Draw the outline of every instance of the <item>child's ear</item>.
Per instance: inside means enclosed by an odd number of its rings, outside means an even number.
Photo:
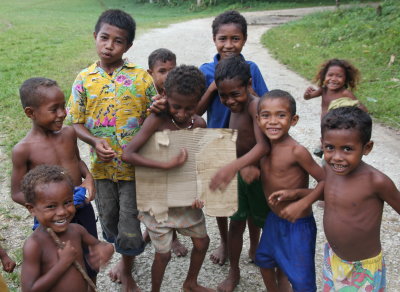
[[[373,141],[369,141],[362,147],[364,148],[363,155],[368,155],[371,151],[373,147],[374,143]]]
[[[35,211],[34,206],[30,203],[25,203],[26,210],[27,209],[30,213],[31,215],[35,216]]]
[[[95,32],[93,32],[94,39],[96,40],[97,36],[97,33]]]
[[[125,50],[125,53],[132,47],[133,43],[129,43],[131,44],[128,44]]]
[[[293,117],[292,115],[291,122],[291,126],[295,126],[297,123],[299,119],[299,117],[296,113]]]
[[[147,71],[151,76],[153,71],[151,69],[147,69]]]
[[[252,78],[250,78],[247,85],[249,90],[251,87],[252,89]]]
[[[28,106],[29,107],[25,107],[24,111],[26,116],[31,119],[33,119],[34,111],[34,109],[33,108]]]

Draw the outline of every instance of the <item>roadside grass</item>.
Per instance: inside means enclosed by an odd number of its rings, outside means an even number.
[[[276,58],[306,78],[310,80],[314,77],[320,64],[327,59],[340,58],[349,60],[360,70],[362,79],[358,88],[355,92],[356,96],[365,104],[374,118],[389,126],[400,129],[400,20],[400,2],[393,0],[382,1],[382,14],[378,15],[376,9],[371,7],[356,7],[329,12],[318,13],[304,17],[300,20],[271,29],[263,35],[262,42]],[[389,65],[392,54],[395,58],[393,64]]]

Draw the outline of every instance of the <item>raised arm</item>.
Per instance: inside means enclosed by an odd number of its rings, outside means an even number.
[[[204,114],[206,111],[212,99],[216,93],[217,92],[217,88],[214,80],[209,86],[206,91],[201,98],[197,106],[196,110],[196,114],[200,115],[200,116]]]
[[[166,162],[154,160],[147,158],[143,156],[138,153],[141,148],[155,132],[156,132],[163,120],[162,118],[158,117],[154,114],[151,114],[145,121],[142,126],[139,132],[135,136],[128,144],[126,148],[124,148],[122,156],[122,160],[136,166],[142,166],[152,168],[164,169],[168,169],[182,165],[187,159],[187,154],[186,150],[182,149],[179,155]]]
[[[28,171],[28,159],[24,145],[20,144],[17,144],[12,151],[12,163],[11,186],[11,192],[12,200],[17,203],[25,207],[25,200],[24,195],[21,190],[21,183],[24,176]]]
[[[322,88],[320,87],[316,89],[313,87],[311,86],[307,88],[304,94],[304,99],[307,100],[317,97],[321,96],[322,94]]]
[[[69,241],[65,245],[64,249],[58,251],[58,256],[59,258],[56,264],[48,271],[45,274],[41,275],[41,260],[43,248],[40,244],[30,238],[25,243],[23,249],[23,260],[21,274],[21,280],[22,292],[47,291],[51,289],[63,275],[67,269],[71,266],[76,257],[76,251]]]

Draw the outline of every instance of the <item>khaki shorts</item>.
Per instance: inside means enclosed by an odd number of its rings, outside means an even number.
[[[202,210],[189,207],[177,207],[173,208],[169,208],[167,221],[158,224],[154,217],[149,214],[149,212],[140,212],[138,217],[147,228],[153,245],[157,253],[166,253],[170,251],[172,246],[173,234],[174,229],[183,235],[195,238],[203,238],[207,236],[207,234],[204,215]]]

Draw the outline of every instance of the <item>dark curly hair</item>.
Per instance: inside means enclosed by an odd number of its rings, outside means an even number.
[[[296,102],[292,95],[288,92],[279,89],[275,89],[268,92],[263,95],[260,99],[258,103],[257,110],[258,114],[259,114],[262,102],[267,99],[283,99],[287,100],[288,103],[291,116],[297,115],[296,114]]]
[[[33,169],[28,172],[23,178],[21,188],[27,203],[34,204],[36,201],[36,187],[40,185],[47,184],[53,182],[60,182],[65,181],[71,189],[71,197],[74,188],[72,180],[64,168],[54,165],[39,165]]]
[[[244,59],[241,55],[236,56],[225,59],[223,59],[217,64],[215,72],[215,76],[214,78],[217,85],[222,81],[237,78],[242,82],[242,85],[247,85],[251,77],[250,66]]]
[[[149,55],[148,60],[148,68],[152,70],[154,66],[157,61],[162,61],[160,62],[164,63],[168,61],[175,62],[176,64],[176,55],[171,51],[165,48],[160,48],[155,50]]]
[[[205,79],[203,74],[197,67],[188,65],[181,65],[171,70],[168,74],[164,85],[167,96],[171,96],[175,92],[184,95],[194,95],[197,97],[198,101],[205,92]]]
[[[372,127],[372,120],[369,114],[357,107],[342,107],[331,110],[324,117],[321,122],[321,137],[323,137],[326,131],[330,130],[339,129],[353,129],[357,130],[360,134],[361,142],[365,144],[370,141],[371,137]]]
[[[327,72],[330,67],[334,66],[338,66],[342,68],[345,72],[345,83],[344,88],[350,88],[351,90],[355,90],[358,83],[360,79],[360,74],[359,70],[346,60],[338,59],[331,59],[321,64],[318,72],[314,78],[314,80],[320,87],[324,87],[325,77]]]
[[[234,10],[230,10],[224,12],[220,14],[213,20],[212,27],[212,31],[214,38],[218,32],[219,28],[223,25],[228,24],[233,24],[237,25],[240,29],[244,37],[247,38],[247,22],[245,18],[238,12]]]
[[[100,31],[101,27],[104,23],[117,27],[124,30],[128,33],[127,43],[132,44],[135,37],[136,24],[133,18],[127,13],[121,10],[117,9],[110,9],[103,12],[98,19],[95,28],[96,35]]]
[[[30,107],[36,107],[40,105],[42,96],[40,93],[40,87],[49,88],[54,86],[58,86],[57,82],[53,80],[47,78],[39,77],[34,77],[24,81],[19,90],[21,103],[23,108]]]

